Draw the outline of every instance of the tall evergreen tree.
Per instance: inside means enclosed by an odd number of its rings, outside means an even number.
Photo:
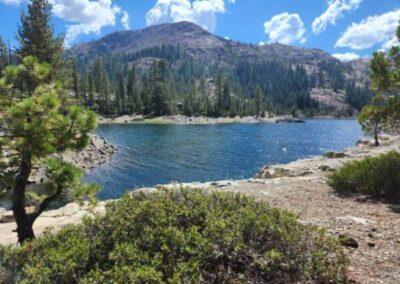
[[[216,81],[216,93],[217,101],[216,105],[215,110],[216,115],[219,116],[223,115],[223,78],[221,73],[218,73]]]
[[[231,91],[230,86],[228,81],[226,80],[223,87],[223,105],[224,115],[226,116],[230,113],[231,105]]]
[[[126,111],[126,90],[125,85],[124,78],[121,72],[118,75],[118,84],[117,91],[118,105],[117,103],[118,113],[120,114],[124,114]]]
[[[33,226],[34,222],[48,207],[51,203],[64,195],[74,196],[79,199],[85,196],[92,199],[96,191],[95,187],[82,185],[81,180],[83,173],[73,165],[56,158],[52,155],[70,149],[79,150],[86,146],[89,139],[89,132],[95,128],[96,122],[95,114],[73,105],[66,92],[50,79],[51,69],[48,64],[39,64],[35,57],[25,57],[20,66],[8,66],[0,80],[0,123],[1,127],[0,140],[0,181],[3,187],[12,190],[13,213],[17,226],[18,241],[22,243],[35,237]],[[46,164],[46,175],[49,179],[48,185],[50,191],[46,194],[36,197],[27,195],[27,185],[35,165]],[[29,198],[33,198],[32,203],[37,205],[32,213],[26,210]]]
[[[372,101],[372,104],[364,107],[359,117],[359,121],[364,131],[369,134],[372,133],[374,136],[376,146],[379,146],[378,134],[382,131],[390,133],[398,133],[400,129],[400,47],[394,45],[388,53],[382,52],[375,52],[370,63],[372,88],[375,93],[375,96]],[[400,42],[400,25],[399,25],[396,33],[398,42]]]
[[[10,60],[9,59],[8,52],[8,48],[6,44],[3,40],[1,36],[0,37],[0,75],[7,65],[11,64]]]
[[[256,87],[255,94],[255,102],[256,112],[256,116],[259,117],[261,113],[261,112],[265,111],[263,109],[263,96],[262,91],[259,85]]]
[[[22,58],[29,56],[35,56],[41,62],[50,64],[52,71],[51,77],[56,77],[60,74],[63,64],[62,57],[64,41],[64,36],[55,36],[54,30],[51,24],[51,20],[52,6],[48,0],[31,0],[28,6],[28,13],[22,12],[21,17],[21,24],[18,30],[18,40],[21,48],[18,51],[18,55]]]
[[[93,107],[95,102],[95,86],[93,78],[91,74],[89,74],[87,79],[88,91],[88,97],[87,106],[89,107]]]
[[[73,60],[72,63],[72,86],[75,97],[78,101],[80,93],[79,86],[79,73],[77,69],[77,67],[76,60]]]
[[[138,83],[136,71],[136,67],[134,65],[129,72],[127,82],[127,89],[128,105],[129,113],[131,114],[135,112],[136,111],[136,107],[138,94],[138,87],[137,85]]]

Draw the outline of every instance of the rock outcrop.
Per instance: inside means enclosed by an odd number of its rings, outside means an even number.
[[[96,136],[93,136],[88,146],[84,151],[78,152],[68,152],[63,154],[63,158],[72,162],[77,166],[85,171],[89,171],[100,165],[105,163],[111,160],[114,154],[118,151],[117,147],[110,143],[104,138]]]
[[[93,135],[88,146],[82,151],[77,152],[73,151],[68,151],[60,155],[63,160],[70,162],[86,172],[94,169],[94,168],[111,160],[113,156],[118,150],[118,148],[107,141],[104,138]],[[45,172],[45,167],[40,167],[33,170],[29,180],[29,184],[41,184],[46,182],[47,178]]]

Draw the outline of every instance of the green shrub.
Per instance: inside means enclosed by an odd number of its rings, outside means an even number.
[[[368,194],[377,197],[391,198],[400,196],[400,154],[395,151],[392,151],[377,157],[368,157],[363,159],[363,160],[351,162],[345,165],[337,171],[330,175],[328,183],[339,192],[344,193],[359,193]]]
[[[208,283],[292,283],[296,282],[319,283],[346,283],[347,261],[336,240],[326,236],[323,230],[313,226],[299,224],[295,216],[287,212],[271,208],[248,197],[225,193],[205,193],[201,191],[182,189],[175,191],[162,190],[151,193],[138,193],[109,204],[105,214],[84,221],[82,226],[68,226],[55,234],[48,233],[22,248],[3,248],[0,252],[0,265],[7,271],[12,271],[12,281],[26,283]]]

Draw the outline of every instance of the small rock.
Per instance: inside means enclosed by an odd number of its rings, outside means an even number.
[[[356,142],[356,146],[365,145],[369,145],[369,141],[367,140],[360,139]]]
[[[358,242],[353,238],[345,235],[339,235],[339,241],[342,246],[350,247],[353,248],[357,249],[359,246]]]
[[[349,219],[358,224],[365,225],[371,224],[375,224],[376,222],[373,221],[368,219],[362,218],[351,216],[345,216]]]
[[[348,155],[342,152],[340,152],[328,151],[323,154],[324,157],[329,158],[343,158],[348,156]]]
[[[228,181],[220,181],[211,183],[211,185],[212,185],[219,188],[229,186],[237,187],[238,185],[238,183],[234,181],[226,180]]]
[[[320,165],[318,169],[324,172],[329,172],[327,171],[331,172],[336,170],[326,165]]]
[[[367,244],[370,248],[374,248],[376,246],[375,243],[371,242],[368,242]]]
[[[362,196],[359,196],[354,199],[356,202],[360,202],[363,203],[368,202],[370,198],[369,197],[365,195],[360,195]]]

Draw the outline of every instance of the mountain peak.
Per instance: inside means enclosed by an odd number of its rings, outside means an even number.
[[[96,41],[78,45],[69,50],[68,53],[79,58],[93,58],[100,56],[125,52],[135,52],[164,44],[169,45],[179,45],[184,48],[185,52],[192,56],[198,56],[216,59],[231,57],[243,58],[253,60],[280,59],[284,61],[289,61],[301,62],[307,64],[314,64],[322,60],[338,61],[329,54],[319,49],[310,49],[290,46],[278,43],[270,44],[260,47],[233,41],[228,41],[218,36],[214,35],[201,27],[191,22],[185,21],[175,23],[168,23],[151,26],[141,30],[117,32],[106,36]]]

